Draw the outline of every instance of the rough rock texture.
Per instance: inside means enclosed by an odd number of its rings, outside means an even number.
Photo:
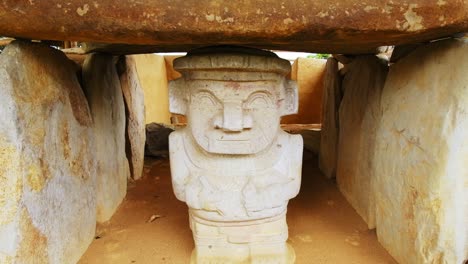
[[[337,154],[339,126],[338,119],[338,111],[341,99],[341,77],[338,71],[338,64],[337,60],[333,58],[328,58],[326,65],[322,101],[322,122],[319,157],[319,168],[324,173],[327,178],[331,178],[335,177],[336,173]]]
[[[140,84],[136,68],[136,64],[133,56],[122,56],[119,61],[120,79],[122,91],[124,97],[127,117],[126,130],[126,151],[130,167],[131,177],[135,180],[141,178],[143,171],[144,158],[145,140],[146,136],[145,131],[145,109],[143,89]]]
[[[19,42],[14,42],[5,48],[0,57],[0,263],[76,263],[94,238],[96,215],[95,182],[97,156],[94,147],[94,136],[91,126],[92,122],[86,99],[77,79],[75,64],[59,51],[42,45]]]
[[[109,220],[123,199],[126,193],[127,180],[130,176],[129,165],[126,157],[125,148],[125,125],[126,119],[124,102],[120,83],[116,68],[116,58],[110,55],[98,54],[90,54],[86,59],[83,66],[83,83],[88,100],[94,123],[94,134],[96,138],[96,155],[99,157],[97,171],[96,193],[97,201],[97,222],[103,222]]]
[[[281,121],[282,124],[321,124],[322,95],[323,91],[323,80],[325,72],[325,68],[326,60],[309,58],[298,58],[292,66],[291,79],[296,81],[298,85],[299,99],[299,106],[298,113],[296,114],[284,117]]]
[[[391,66],[382,95],[382,105],[383,115],[377,131],[373,173],[375,177],[376,221],[379,241],[399,263],[448,263],[461,264],[468,259],[468,77],[468,42],[454,40],[437,42],[421,47]]]
[[[149,156],[160,157],[168,157],[169,153],[169,134],[174,131],[173,129],[168,127],[163,124],[154,123],[146,124],[146,132],[145,155]]]
[[[4,0],[0,8],[0,31],[4,36],[23,37],[35,39],[47,39],[137,44],[131,47],[120,45],[113,48],[121,52],[133,52],[147,53],[157,51],[179,51],[188,50],[202,45],[227,44],[236,44],[249,45],[271,49],[320,52],[325,53],[368,53],[383,45],[393,45],[433,39],[468,30],[468,2],[457,0],[414,0],[410,2],[402,0],[369,2],[354,0],[345,0],[332,2],[300,0],[281,2],[274,0],[255,0],[243,1],[241,5],[234,1],[213,1],[208,4],[197,0],[175,1],[170,0],[144,1],[123,0],[116,4],[114,0],[87,1],[71,0],[65,3],[54,1],[28,1]],[[154,44],[148,47],[143,44]]]
[[[236,1],[212,1],[208,3],[196,0],[176,1],[169,0],[147,1],[121,0],[117,5],[115,0],[86,1],[78,0],[70,0],[65,3],[58,1],[29,1],[3,0],[0,9],[0,31],[3,36],[25,37],[35,39],[47,39],[117,43],[140,44],[132,47],[119,46],[120,52],[182,51],[202,45],[227,44],[239,44],[281,50],[312,51],[324,53],[368,53],[383,45],[393,45],[434,39],[468,30],[468,2],[460,0],[427,0],[361,1],[357,0],[321,1],[297,0],[293,1],[255,0],[243,1],[241,5]],[[150,47],[140,45],[154,44]]]
[[[144,97],[146,113],[145,124],[148,124],[154,122],[159,123],[170,124],[169,101],[166,70],[166,63],[163,56],[152,54],[146,54],[142,55],[134,55],[133,58],[135,62],[139,79],[144,92]]]
[[[349,202],[366,222],[370,228],[375,228],[375,206],[373,194],[371,167],[375,143],[375,135],[378,123],[381,119],[380,98],[388,70],[387,61],[382,60],[373,55],[356,57],[353,61],[344,67],[348,68],[342,82],[343,97],[339,109],[339,134],[337,168],[336,178],[340,190]]]

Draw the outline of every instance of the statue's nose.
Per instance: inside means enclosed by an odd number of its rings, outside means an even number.
[[[243,125],[242,127],[243,119],[243,111],[242,106],[240,102],[230,101],[226,101],[228,102],[224,102],[223,117],[223,123],[222,128],[224,131],[231,132],[237,132],[242,131]]]
[[[226,132],[239,132],[243,130],[243,129],[247,129],[252,128],[253,121],[250,115],[244,115],[242,106],[242,102],[238,101],[225,101],[223,105],[223,113],[215,118],[214,123],[215,128],[221,129]]]

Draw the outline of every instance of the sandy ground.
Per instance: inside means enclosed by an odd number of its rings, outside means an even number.
[[[96,238],[78,264],[167,263],[181,264],[188,263],[193,246],[186,205],[176,199],[172,192],[168,160],[147,160],[145,162],[145,175],[142,180],[129,184],[127,197],[117,212],[108,224],[99,227]],[[377,241],[375,231],[367,229],[366,225],[338,191],[335,182],[326,179],[317,168],[317,159],[313,154],[306,152],[304,159],[302,187],[299,196],[290,202],[287,217],[290,234],[290,243],[296,251],[296,263],[332,264],[385,264],[396,263]],[[150,222],[152,216],[161,217]]]

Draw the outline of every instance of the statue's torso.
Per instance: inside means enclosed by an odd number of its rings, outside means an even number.
[[[194,215],[200,218],[212,221],[238,221],[253,220],[271,217],[281,214],[286,210],[288,199],[281,199],[273,204],[268,200],[274,200],[280,198],[270,196],[277,196],[275,186],[283,187],[295,178],[300,176],[300,171],[291,171],[291,163],[299,162],[296,157],[302,157],[302,140],[300,136],[290,135],[281,131],[272,146],[267,152],[254,155],[208,155],[194,145],[186,131],[182,130],[173,133],[170,138],[171,166],[174,190],[179,199],[186,201]],[[301,144],[294,144],[298,139]],[[264,208],[258,208],[262,203]]]

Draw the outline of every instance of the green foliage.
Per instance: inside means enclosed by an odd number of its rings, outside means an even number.
[[[318,53],[316,54],[311,54],[307,56],[307,58],[322,59],[327,59],[332,55],[328,54],[324,54]]]

